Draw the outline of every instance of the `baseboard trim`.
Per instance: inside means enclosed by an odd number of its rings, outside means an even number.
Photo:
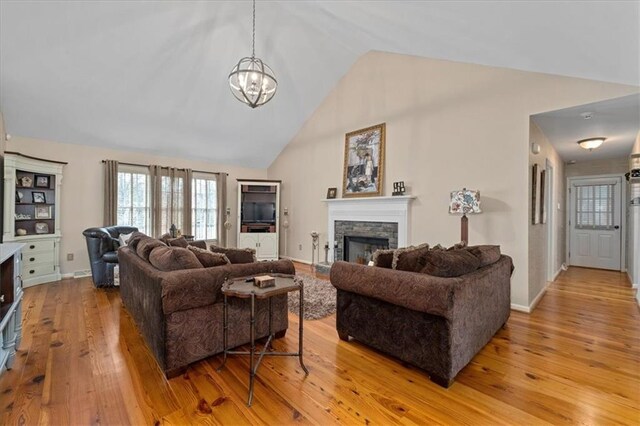
[[[530,311],[528,312],[532,312],[540,301],[546,292],[550,284],[551,283],[547,282],[544,287],[534,299],[531,303],[529,307]]]
[[[523,305],[511,303],[511,309],[517,311],[527,313],[527,314],[531,312],[529,307]]]
[[[299,259],[289,256],[280,256],[281,259],[291,260],[291,261],[305,264],[310,265],[311,265],[311,262],[306,260]]]
[[[551,281],[555,281],[561,273],[562,272],[562,268],[560,268],[554,275],[553,280]]]
[[[74,278],[74,273],[66,273],[61,275],[61,278],[64,279]]]

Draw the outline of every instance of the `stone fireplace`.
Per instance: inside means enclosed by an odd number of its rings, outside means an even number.
[[[349,249],[349,256],[352,260],[354,251],[358,253],[355,258],[366,258],[379,247],[385,247],[394,248],[407,246],[411,243],[410,238],[410,203],[416,197],[410,196],[393,196],[391,197],[376,197],[331,199],[325,200],[328,206],[328,222],[329,260],[345,260],[345,240],[348,239]],[[371,238],[369,242],[363,242],[362,238]]]

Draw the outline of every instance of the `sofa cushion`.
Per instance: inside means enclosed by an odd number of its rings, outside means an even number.
[[[186,248],[189,244],[185,238],[184,236],[181,236],[177,238],[172,238],[168,240],[168,245],[170,246],[177,247]],[[165,243],[167,243],[166,240]]]
[[[205,240],[193,240],[195,241],[190,241],[188,242],[189,246],[191,246],[199,248],[206,250],[207,248],[207,244]]]
[[[465,249],[478,258],[480,262],[480,267],[487,266],[496,262],[500,259],[501,254],[500,245],[479,245],[477,246],[470,246]]]
[[[373,254],[372,258],[373,266],[384,267],[382,268],[392,269],[394,255],[395,249],[390,249],[386,250],[376,250]]]
[[[211,245],[209,249],[215,253],[221,253],[225,254],[231,263],[234,264],[251,263],[256,261],[256,250],[248,248],[241,249],[237,248],[227,248]]]
[[[418,246],[412,246],[395,250],[393,259],[392,268],[393,269],[411,272],[417,272],[421,270],[424,265],[423,256],[429,249],[429,244],[422,244]]]
[[[453,250],[449,251],[443,250],[429,250],[423,257],[425,265],[419,272],[438,277],[456,277],[470,273],[478,269],[481,261],[467,250]]]
[[[462,241],[460,242],[455,244],[447,249],[448,251],[462,249],[467,247],[467,243],[466,241]]]
[[[139,241],[136,248],[136,253],[142,258],[147,261],[149,261],[149,257],[152,250],[156,247],[163,246],[167,246],[161,241],[153,238],[147,237],[149,238],[144,238]]]
[[[195,255],[204,268],[213,267],[225,265],[231,263],[230,261],[224,253],[216,253],[194,246],[190,245],[186,248],[195,254]]]
[[[154,247],[151,251],[149,257],[149,262],[156,268],[162,271],[171,271],[189,269],[198,269],[203,267],[194,253],[185,248],[179,247],[169,247],[163,244],[163,245]]]
[[[141,240],[145,239],[152,238],[141,232],[136,231],[132,233],[131,237],[129,238],[127,242],[127,246],[132,248],[135,252],[138,244]]]
[[[127,246],[129,241],[133,234],[134,233],[129,233],[127,234],[123,233],[119,235],[118,239],[119,243],[119,247]]]

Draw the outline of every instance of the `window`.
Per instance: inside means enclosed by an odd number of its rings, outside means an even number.
[[[129,226],[133,226],[138,228],[140,232],[147,234],[151,233],[150,226],[149,180],[148,174],[139,171],[127,170],[119,170],[118,175],[117,225]]]
[[[196,240],[202,239],[213,240],[217,240],[217,183],[215,178],[203,178],[197,177],[193,179],[192,188],[192,233]]]
[[[178,229],[182,228],[183,218],[183,178],[178,177],[173,179],[167,176],[162,176],[161,181],[161,199],[159,204],[161,211],[161,230],[169,230],[172,224],[175,224]],[[173,217],[173,222],[169,219]],[[185,234],[185,230],[180,230]]]
[[[613,197],[614,185],[610,184],[603,184],[599,185],[576,186],[576,228],[607,229],[613,227]]]

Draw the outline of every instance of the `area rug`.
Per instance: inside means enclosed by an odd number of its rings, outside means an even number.
[[[327,317],[336,312],[336,289],[329,281],[319,279],[307,274],[296,273],[296,279],[302,279],[304,284],[304,320],[315,320]],[[288,297],[288,308],[291,313],[299,315],[299,296],[298,292],[291,292]]]

